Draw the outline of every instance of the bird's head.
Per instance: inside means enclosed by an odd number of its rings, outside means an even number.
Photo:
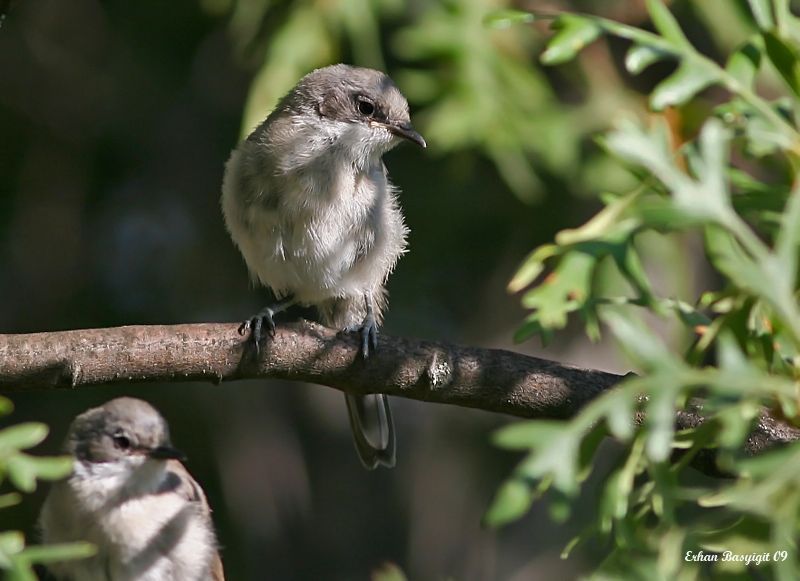
[[[132,474],[148,462],[158,465],[169,459],[183,459],[183,454],[171,446],[168,424],[157,410],[146,402],[135,398],[121,397],[110,401],[102,406],[91,409],[76,417],[70,428],[66,450],[73,455],[77,461],[85,466],[104,466],[98,469],[110,474]]]
[[[277,111],[286,123],[281,129],[287,133],[311,127],[316,134],[313,144],[306,141],[308,148],[318,153],[323,149],[347,152],[355,158],[375,159],[405,139],[425,148],[426,141],[411,125],[407,100],[389,77],[381,71],[339,64],[315,70],[301,79],[296,86],[283,100]]]

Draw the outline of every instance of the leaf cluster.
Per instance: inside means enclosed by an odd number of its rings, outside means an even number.
[[[626,193],[601,192],[604,208],[581,227],[560,232],[553,243],[534,249],[509,285],[531,312],[516,336],[521,340],[538,334],[546,339],[578,314],[589,337],[596,340],[607,327],[639,373],[589,405],[574,420],[515,424],[495,435],[498,446],[527,452],[525,458],[501,488],[485,519],[496,526],[520,517],[547,492],[554,518],[567,519],[583,482],[596,466],[595,451],[607,434],[624,444],[625,452],[606,477],[593,523],[564,551],[592,535],[608,543],[612,549],[598,571],[603,574],[695,578],[709,565],[685,560],[686,551],[781,555],[758,566],[785,580],[800,576],[796,541],[800,515],[800,443],[748,459],[741,454],[754,423],[766,411],[800,426],[797,377],[800,370],[800,313],[798,306],[798,253],[800,249],[800,183],[797,179],[800,143],[797,121],[800,23],[783,0],[752,0],[748,3],[751,34],[721,63],[695,49],[671,11],[659,0],[646,1],[653,32],[593,15],[565,14],[556,17],[542,62],[556,65],[575,58],[586,45],[608,35],[628,42],[624,66],[632,76],[663,60],[675,63],[674,71],[653,88],[648,101],[655,114],[648,123],[625,118],[599,140],[609,155],[623,162],[639,182],[635,189]],[[653,246],[684,241],[693,236],[702,241],[704,263],[719,285],[699,284],[692,297],[662,296],[647,267],[654,259]],[[716,450],[718,466],[734,478],[698,484],[686,470],[693,456],[706,449]],[[709,104],[696,132],[685,136],[670,123],[684,106],[703,100]],[[700,405],[705,421],[694,429],[677,432],[673,424],[679,410]],[[666,343],[645,313],[679,327],[685,349],[677,349]],[[759,94],[759,75],[768,68],[782,80],[783,94],[771,99]],[[744,573],[748,566],[739,560],[713,563],[714,572]],[[493,22],[531,21],[537,14],[505,13]],[[610,291],[600,282],[610,270],[622,282]],[[680,276],[681,262],[665,269],[670,277]],[[644,418],[642,429],[633,429],[636,416]]]

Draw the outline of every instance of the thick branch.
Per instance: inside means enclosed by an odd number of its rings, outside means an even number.
[[[580,369],[508,351],[467,347],[381,335],[380,349],[365,362],[359,355],[355,337],[343,336],[314,323],[303,322],[279,327],[273,340],[269,340],[257,357],[237,332],[238,324],[199,324],[164,326],[140,326],[0,336],[0,389],[9,390],[58,388],[129,382],[207,380],[218,382],[247,378],[274,378],[312,382],[352,393],[382,393],[425,401],[457,405],[529,418],[566,419],[574,416],[584,405],[620,381],[622,376],[595,370]],[[749,440],[747,452],[756,453],[771,445],[799,439],[800,431],[764,416]],[[693,427],[703,420],[697,413],[681,412],[676,419],[677,428]]]

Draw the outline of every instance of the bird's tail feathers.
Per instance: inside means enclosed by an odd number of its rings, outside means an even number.
[[[363,466],[370,471],[380,465],[390,468],[395,465],[396,455],[396,445],[394,424],[387,396],[383,394],[357,395],[345,394],[349,419],[357,452]]]

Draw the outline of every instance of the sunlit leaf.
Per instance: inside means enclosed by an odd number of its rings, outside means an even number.
[[[646,0],[646,5],[654,26],[665,39],[678,46],[683,47],[689,46],[689,43],[682,31],[677,21],[661,0]]]
[[[0,416],[10,414],[13,409],[13,404],[7,397],[0,396]]]
[[[800,96],[800,58],[796,47],[784,41],[771,31],[764,31],[763,35],[766,53],[783,79],[796,96]]]
[[[88,558],[94,556],[97,552],[97,548],[93,544],[86,542],[76,542],[72,543],[66,543],[43,545],[31,546],[26,548],[23,553],[26,559],[33,563],[50,563],[68,560]]]
[[[35,491],[36,487],[36,473],[35,468],[31,462],[29,462],[29,457],[23,454],[17,454],[7,459],[6,467],[10,481],[20,491],[29,493]]]
[[[549,41],[547,50],[541,55],[541,60],[544,64],[551,65],[561,64],[572,59],[586,46],[598,38],[602,32],[602,28],[592,19],[565,13],[557,19],[553,26],[559,32]]]
[[[670,54],[662,51],[657,48],[650,45],[642,45],[634,44],[629,49],[625,58],[625,68],[632,74],[637,75],[653,64],[670,56]]]
[[[23,533],[16,531],[7,531],[5,532],[0,532],[0,555],[11,556],[19,553],[24,549],[25,543]]]
[[[621,311],[608,309],[603,312],[602,318],[609,326],[623,348],[641,367],[650,370],[677,371],[681,366],[674,356],[658,337],[652,333],[635,317],[630,315],[626,316]]]
[[[34,422],[26,422],[3,429],[0,433],[0,454],[8,450],[21,450],[30,448],[35,446],[42,442],[46,437],[48,433],[48,429],[45,424]]]
[[[548,441],[560,436],[565,428],[565,422],[546,420],[537,420],[525,422],[518,422],[505,427],[497,431],[493,437],[493,442],[498,446],[505,449],[520,450],[537,447],[544,441]]]
[[[558,254],[560,250],[555,244],[547,244],[539,247],[526,258],[524,262],[508,285],[509,292],[518,292],[533,282],[541,273],[544,269],[544,262],[548,259]]]
[[[770,0],[748,0],[748,3],[759,28],[763,30],[772,29],[775,25],[772,13],[772,9]]]
[[[646,452],[650,459],[657,463],[665,461],[671,453],[674,428],[676,407],[675,396],[675,385],[665,384],[651,391],[647,408],[646,423],[647,429]],[[660,374],[661,379],[665,383],[671,379],[667,374]]]
[[[7,508],[19,504],[22,500],[22,496],[17,493],[8,493],[0,495],[0,509]]]
[[[489,13],[485,16],[483,21],[485,25],[494,28],[507,28],[514,25],[532,23],[535,19],[535,15],[529,12],[509,9],[496,10]]]
[[[520,479],[511,478],[501,485],[484,517],[485,524],[491,527],[501,526],[519,518],[529,510],[533,500],[529,484]]]
[[[756,36],[756,39],[748,40],[733,53],[728,60],[726,67],[726,71],[739,81],[744,87],[751,87],[758,72],[761,60],[761,44]]]
[[[699,92],[706,88],[717,80],[708,68],[689,62],[683,62],[673,74],[659,84],[652,93],[650,97],[651,107],[656,111],[660,111],[670,106],[677,106],[685,103]]]
[[[587,252],[572,252],[562,259],[554,271],[549,275],[537,286],[525,293],[522,300],[524,307],[535,310],[538,322],[545,328],[551,328],[555,329],[565,327],[567,320],[567,314],[578,309],[588,296],[592,273],[597,261],[596,257]]]
[[[800,180],[795,180],[792,191],[783,214],[781,228],[776,240],[775,247],[777,258],[789,277],[788,286],[793,288],[795,284],[795,275],[798,264],[798,252],[800,252]]]

